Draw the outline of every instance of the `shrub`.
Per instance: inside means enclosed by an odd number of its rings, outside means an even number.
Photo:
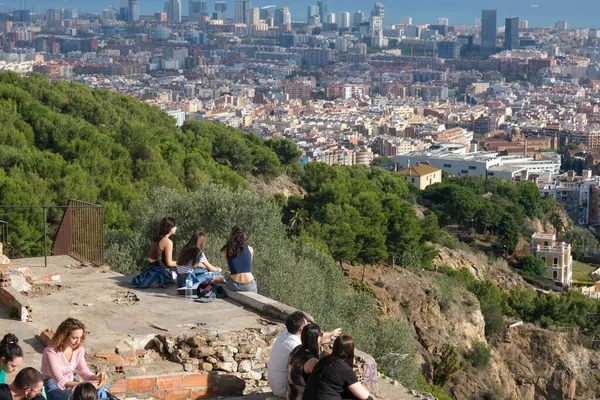
[[[376,295],[373,289],[368,285],[362,282],[355,280],[354,280],[350,282],[350,286],[357,292],[360,292],[365,293],[374,298],[376,298]]]
[[[475,342],[470,350],[467,355],[467,359],[474,368],[483,368],[487,366],[491,358],[491,352],[489,348],[484,343],[480,342]]]
[[[433,372],[433,383],[438,386],[444,387],[451,377],[462,369],[462,366],[458,358],[458,352],[455,346],[446,343],[442,348],[440,357],[432,362]]]

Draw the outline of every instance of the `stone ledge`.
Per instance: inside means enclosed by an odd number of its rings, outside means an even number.
[[[226,292],[229,298],[262,314],[276,319],[281,321],[285,321],[288,315],[298,310],[295,308],[253,292],[238,292],[225,289]],[[311,319],[313,318],[309,315],[308,315]]]
[[[32,317],[32,309],[30,304],[28,300],[20,293],[12,287],[0,287],[0,301],[8,307],[13,308],[17,310],[19,314],[19,319],[23,322],[33,322]]]

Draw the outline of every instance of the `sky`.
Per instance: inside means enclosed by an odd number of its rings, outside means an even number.
[[[600,27],[600,2],[593,0],[503,0],[433,0],[401,1],[396,0],[385,2],[385,24],[397,23],[402,16],[413,16],[413,23],[435,23],[438,17],[448,17],[451,25],[473,25],[476,18],[480,17],[481,9],[498,9],[498,25],[503,25],[505,17],[514,16],[528,20],[530,27],[553,26],[557,20],[566,20],[570,28],[593,28]],[[111,6],[118,8],[118,0],[33,0],[27,3],[28,9],[32,4],[35,11],[51,8],[74,8],[88,12],[98,12],[103,8]],[[257,0],[252,2],[253,6],[290,6],[293,21],[306,20],[306,9],[309,4],[316,4],[316,0],[291,1],[273,0]],[[337,13],[348,11],[352,13],[360,9],[369,17],[374,2],[369,2],[362,0],[330,0],[330,11]],[[142,14],[150,14],[163,10],[165,0],[140,0],[140,10]],[[22,0],[0,0],[2,11],[6,11],[19,8]],[[228,15],[233,16],[234,0],[228,0]],[[183,15],[187,15],[188,0],[182,0]],[[214,8],[214,0],[207,0],[210,13]]]

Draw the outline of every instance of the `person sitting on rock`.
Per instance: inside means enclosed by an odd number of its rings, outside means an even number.
[[[312,322],[302,311],[296,311],[288,316],[285,323],[286,329],[278,335],[274,343],[267,366],[268,370],[268,384],[275,396],[280,397],[286,397],[286,393],[288,380],[288,364],[290,353],[298,346],[302,344],[301,335],[304,327]],[[333,339],[340,335],[342,329],[338,328],[330,332],[323,333],[322,338],[323,342]]]
[[[288,364],[288,379],[286,396],[288,400],[302,400],[306,383],[306,381],[312,372],[320,357],[321,353],[321,342],[322,332],[320,326],[313,323],[306,326],[302,329],[301,336],[301,345],[296,347],[290,354]]]
[[[209,263],[204,253],[204,249],[207,237],[203,232],[194,232],[188,242],[181,251],[177,259],[177,286],[180,288],[185,286],[187,277],[191,272],[194,283],[206,281],[210,281],[217,284],[224,283],[223,277],[221,274],[221,269]]]
[[[43,388],[43,377],[41,373],[35,369],[30,367],[28,367],[21,370],[16,376],[12,384],[0,384],[0,400],[24,400],[43,399],[40,394]]]
[[[41,369],[44,379],[44,386],[48,400],[67,400],[72,389],[81,383],[74,376],[75,369],[83,381],[93,383],[98,391],[99,398],[104,400],[108,398],[105,387],[99,385],[107,378],[103,372],[96,375],[91,372],[87,365],[84,357],[85,353],[83,346],[86,336],[85,325],[80,321],[73,318],[68,318],[58,326],[50,344],[45,349],[42,356],[42,365]]]
[[[252,263],[254,251],[247,243],[247,235],[243,227],[237,225],[233,227],[227,242],[221,250],[226,258],[230,272],[230,276],[225,282],[227,289],[232,291],[247,292],[257,292],[257,284],[252,272]]]
[[[354,342],[351,336],[344,335],[337,338],[334,343],[331,355],[322,358],[315,366],[306,384],[303,400],[340,400],[352,398],[362,400],[372,400],[368,390],[360,383],[353,369],[354,361]]]
[[[18,344],[18,338],[14,335],[8,332],[4,337],[0,343],[0,384],[7,384],[7,374],[14,373],[21,364],[23,360],[23,352],[21,348]]]

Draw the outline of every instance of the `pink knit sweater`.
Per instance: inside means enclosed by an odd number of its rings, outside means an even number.
[[[94,375],[87,366],[84,356],[85,352],[84,348],[80,347],[74,351],[70,363],[66,358],[63,352],[59,352],[50,346],[47,346],[43,352],[41,369],[44,379],[52,379],[56,384],[59,389],[64,390],[66,382],[74,381],[74,371],[76,370],[82,380],[86,382]]]

